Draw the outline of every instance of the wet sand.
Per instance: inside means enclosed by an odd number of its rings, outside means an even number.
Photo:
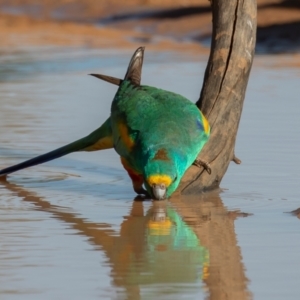
[[[49,48],[66,47],[89,49],[130,49],[146,44],[148,49],[160,51],[168,50],[175,51],[186,51],[197,54],[200,53],[204,54],[208,53],[208,49],[200,44],[194,43],[181,43],[171,38],[165,38],[155,37],[151,38],[151,43],[147,43],[147,37],[144,33],[139,33],[131,29],[120,29],[105,27],[99,27],[89,24],[83,24],[65,21],[63,22],[58,22],[43,20],[39,20],[26,16],[15,16],[4,14],[0,14],[0,36],[1,40],[0,53],[9,54],[16,52],[31,52],[37,50],[37,47],[41,47],[40,52],[42,53],[45,47]]]
[[[10,1],[0,0],[0,10],[1,14],[0,27],[1,47],[21,47],[33,45],[55,45],[106,48],[110,46],[115,47],[128,47],[129,43],[143,44],[152,48],[169,50],[174,49],[187,51],[192,48],[198,53],[207,53],[210,44],[211,28],[212,21],[210,4],[208,0],[197,0],[181,1],[133,0],[122,2],[114,0],[109,2],[102,0],[96,3],[92,0],[65,0],[55,1],[45,0],[38,2],[31,0],[14,0]],[[299,33],[300,29],[300,6],[297,0],[258,0],[258,18],[257,53],[294,53],[299,51],[300,47]],[[185,47],[188,41],[189,46]]]
[[[298,132],[299,125],[297,92],[300,73],[296,68],[278,66],[278,57],[266,56],[255,60],[237,140],[236,154],[243,160],[241,165],[231,165],[221,185],[222,190],[193,197],[172,198],[164,202],[136,201],[130,182],[115,153],[109,150],[92,153],[76,153],[46,164],[13,174],[0,184],[0,199],[1,245],[0,257],[3,299],[51,299],[55,298],[92,299],[252,299],[297,299],[300,274],[296,263],[299,259],[299,219],[291,212],[299,209],[299,168],[298,151],[300,142]],[[9,65],[14,70],[0,81],[0,92],[2,105],[0,123],[0,154],[1,168],[63,145],[87,134],[99,126],[106,118],[116,87],[85,75],[89,73],[99,72],[119,77],[124,73],[131,53],[87,50],[81,51],[68,48],[66,52],[28,58],[15,56],[22,64]],[[143,83],[178,92],[192,100],[197,99],[207,59],[196,59],[182,53],[147,51],[144,64]],[[184,75],[181,85],[177,84],[179,68]]]

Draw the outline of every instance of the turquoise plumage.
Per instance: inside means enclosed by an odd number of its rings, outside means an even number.
[[[0,177],[21,169],[48,161],[76,151],[95,151],[114,147],[121,158],[122,163],[132,180],[134,190],[140,194],[147,194],[156,199],[163,199],[170,196],[176,189],[184,173],[195,160],[209,137],[210,129],[208,122],[196,105],[180,95],[150,86],[140,85],[144,48],[138,48],[131,60],[124,80],[102,75],[92,74],[97,77],[118,85],[119,88],[113,100],[111,108],[111,115],[102,126],[86,137],[58,149],[25,162],[0,171]]]
[[[124,81],[121,85],[114,99],[112,106],[112,124],[126,124],[128,135],[132,143],[129,145],[124,143],[122,138],[118,141],[114,141],[116,150],[127,162],[132,170],[143,176],[143,182],[151,195],[151,185],[156,184],[163,184],[168,185],[166,197],[170,196],[176,189],[183,175],[187,169],[194,161],[208,139],[209,133],[209,126],[205,118],[197,107],[193,103],[182,96],[174,93],[152,87],[144,86],[135,87],[130,82]],[[113,127],[113,131],[119,130]]]

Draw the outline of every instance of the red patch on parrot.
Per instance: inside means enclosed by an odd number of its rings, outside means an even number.
[[[164,149],[159,149],[156,153],[153,159],[154,160],[165,160],[169,161],[170,160],[168,156],[167,151]]]
[[[121,162],[123,166],[127,172],[132,181],[134,186],[137,187],[141,187],[144,181],[143,175],[137,172],[130,166],[125,158],[121,157]]]

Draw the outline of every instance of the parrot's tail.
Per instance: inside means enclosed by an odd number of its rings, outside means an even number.
[[[140,86],[141,82],[141,77],[143,61],[145,47],[139,47],[135,52],[132,57],[129,64],[124,80],[129,80],[132,84],[136,86]]]
[[[113,147],[113,143],[110,124],[110,117],[102,126],[93,132],[89,135],[83,138],[69,144],[47,153],[10,167],[4,169],[0,171],[0,177],[4,176],[22,169],[26,168],[47,162],[63,156],[73,152],[82,151],[94,151],[99,150],[108,149]]]
[[[139,47],[134,53],[131,59],[125,76],[124,79],[129,81],[135,86],[140,86],[141,84],[141,79],[143,60],[145,47]],[[100,79],[106,81],[115,85],[120,86],[124,80],[117,78],[101,74],[89,74]]]

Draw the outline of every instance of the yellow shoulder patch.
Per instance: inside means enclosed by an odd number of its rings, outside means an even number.
[[[127,125],[123,122],[119,122],[121,123],[118,123],[118,132],[119,130],[120,137],[123,143],[124,143],[128,150],[132,149],[134,145],[135,144],[133,140],[130,136],[129,134]]]
[[[208,136],[210,132],[210,126],[207,119],[206,118],[202,112],[200,111],[202,117],[203,123],[204,131]]]
[[[92,145],[83,149],[83,151],[94,151],[108,149],[113,148],[113,140],[112,136],[108,136],[100,139],[95,143]]]

